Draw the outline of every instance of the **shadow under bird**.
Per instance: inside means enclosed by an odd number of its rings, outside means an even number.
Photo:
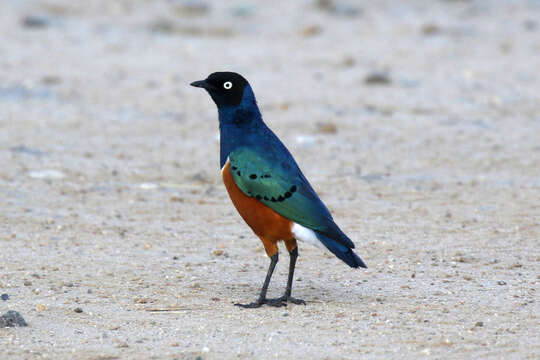
[[[193,82],[192,86],[204,88],[209,94],[218,107],[220,134],[220,163],[223,181],[231,199],[238,212],[263,243],[265,250],[271,261],[260,295],[256,301],[248,304],[235,304],[245,308],[255,308],[266,304],[272,306],[284,306],[289,302],[297,304],[306,304],[303,300],[293,298],[291,294],[294,271],[298,254],[297,239],[317,244],[322,243],[327,249],[352,268],[366,267],[363,261],[353,252],[354,244],[335,223],[330,213],[301,171],[291,154],[279,139],[264,123],[253,92],[247,80],[239,74],[232,72],[214,72],[204,80]],[[277,245],[278,241],[283,241],[290,255],[289,273],[285,293],[281,297],[273,299],[266,298],[268,286],[278,259],[278,249]]]

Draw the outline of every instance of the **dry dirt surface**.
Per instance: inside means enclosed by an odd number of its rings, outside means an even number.
[[[22,315],[29,327],[0,328],[0,359],[540,359],[538,283],[540,278],[540,1],[533,1],[244,1],[142,1],[1,0],[0,5],[0,290],[0,315],[12,309]],[[369,268],[355,271],[320,249],[302,243],[292,295],[305,299],[308,305],[243,310],[232,303],[253,301],[260,288],[269,262],[260,243],[233,208],[219,177],[217,112],[208,95],[187,85],[217,70],[235,70],[247,76],[256,92],[266,122],[284,141]],[[284,250],[268,295],[281,295],[286,281],[288,257]]]

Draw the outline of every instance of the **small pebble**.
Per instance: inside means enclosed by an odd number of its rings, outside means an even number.
[[[168,20],[164,19],[157,19],[149,24],[148,27],[151,32],[165,34],[169,34],[174,32],[175,31],[175,27],[174,23]]]
[[[0,328],[7,327],[14,327],[18,326],[20,327],[24,327],[28,326],[26,322],[19,312],[11,310],[0,316]]]
[[[25,16],[22,20],[22,25],[27,28],[39,29],[46,28],[50,24],[47,18],[41,16],[29,15],[30,16]]]
[[[356,17],[360,15],[362,11],[358,8],[352,5],[343,3],[338,3],[334,8],[333,13],[337,15],[348,17]]]
[[[158,188],[158,185],[153,183],[141,183],[140,185],[139,183],[139,188],[145,190],[153,190]]]
[[[353,4],[353,2],[350,3],[342,1],[324,0],[315,0],[315,7],[323,11],[325,11],[333,15],[349,17],[355,17],[361,14],[361,10]]]
[[[422,26],[421,30],[424,35],[434,35],[440,33],[440,28],[437,24],[431,23],[427,23]]]
[[[320,34],[321,32],[322,34],[322,27],[318,25],[309,25],[301,30],[301,35],[304,37],[312,37]]]
[[[210,9],[207,3],[199,0],[186,0],[181,2],[177,5],[176,5],[174,9],[175,13],[179,16],[200,16],[204,15],[209,12]]]
[[[481,321],[475,323],[475,327],[483,327],[484,325],[485,324]]]
[[[384,174],[380,173],[373,173],[371,174],[367,174],[360,177],[363,180],[369,183],[376,182],[374,181],[379,181],[384,179]]]
[[[83,311],[83,309],[79,307],[78,307],[74,309],[74,312],[78,313],[82,313]]]
[[[325,134],[334,134],[338,132],[337,127],[334,123],[330,122],[321,122],[317,123],[317,128],[318,132]]]
[[[9,295],[5,293],[0,296],[3,301],[7,301],[9,299]]]
[[[354,67],[356,63],[356,61],[354,57],[350,56],[346,56],[341,60],[340,65],[346,68]]]
[[[391,84],[391,80],[388,73],[387,72],[373,71],[366,76],[364,80],[365,83],[371,85],[386,85]]]
[[[283,111],[284,111],[288,110],[291,106],[292,104],[290,102],[284,101],[286,102],[281,102],[279,105],[279,109]]]
[[[508,284],[504,281],[498,281],[497,284],[500,285],[505,285]]]
[[[248,4],[240,4],[236,5],[230,9],[232,15],[236,17],[242,18],[246,18],[250,17],[254,14],[256,7],[252,5]]]
[[[40,171],[33,171],[29,173],[30,178],[43,179],[61,179],[65,177],[65,174],[59,171],[55,170],[44,170]]]
[[[48,76],[44,76],[41,80],[44,85],[57,85],[61,83],[61,78],[57,76],[51,75],[46,75]]]
[[[458,255],[455,260],[460,263],[472,263],[477,261],[474,257],[466,255]]]
[[[297,135],[295,139],[298,144],[305,146],[312,146],[316,145],[317,141],[317,138],[313,136],[305,135]]]
[[[523,27],[527,30],[532,31],[536,30],[538,28],[538,24],[535,20],[529,19],[530,20],[525,20],[523,23]]]
[[[14,153],[18,153],[36,156],[41,156],[44,154],[41,150],[28,147],[26,145],[22,144],[21,145],[15,146],[10,148],[10,151]],[[14,234],[16,238],[16,236],[14,233],[13,236]]]

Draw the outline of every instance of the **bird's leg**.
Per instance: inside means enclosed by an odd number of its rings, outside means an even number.
[[[300,299],[293,298],[291,295],[292,291],[292,286],[295,267],[296,262],[298,255],[298,247],[295,247],[290,253],[290,258],[289,271],[287,285],[285,293],[283,296],[284,300],[287,301],[291,302],[295,304],[301,304],[305,305],[306,304],[304,300]]]
[[[293,279],[295,266],[298,255],[298,249],[296,246],[290,253],[290,260],[288,278],[287,282],[287,286],[284,294],[279,298],[272,300],[275,301],[280,300],[285,303],[290,302],[296,304],[301,304],[305,305],[307,303],[301,299],[297,299],[291,296]]]
[[[273,299],[267,299],[266,296],[268,287],[273,273],[276,265],[278,261],[278,252],[269,258],[271,260],[265,280],[258,299],[254,302],[248,304],[244,304],[236,303],[235,305],[240,307],[247,308],[257,308],[263,305],[263,304],[267,304],[271,306],[275,306],[277,307],[286,305],[281,301],[277,301]]]

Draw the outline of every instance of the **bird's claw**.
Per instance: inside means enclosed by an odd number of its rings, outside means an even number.
[[[304,299],[299,299],[291,297],[289,297],[288,296],[287,301],[298,305],[306,305],[306,301],[302,300]]]
[[[287,302],[299,305],[306,305],[306,303],[304,300],[295,298],[290,296],[284,295],[278,298],[272,299],[270,300],[279,301],[286,304]]]
[[[277,298],[267,299],[260,299],[254,302],[248,304],[244,304],[236,303],[233,305],[245,308],[258,308],[262,306],[262,305],[266,305],[274,307],[282,307],[287,306],[288,302],[299,305],[306,305],[306,302],[304,300],[295,298],[290,296],[283,295],[283,296]]]
[[[265,303],[270,306],[277,307],[287,306],[287,304],[285,300],[284,302],[282,298],[276,298],[274,299],[266,299],[266,301]]]
[[[254,302],[247,304],[236,303],[233,305],[238,306],[244,308],[258,308],[262,306],[262,305],[266,305],[274,307],[282,307],[287,305],[286,301],[285,301],[281,298],[278,298],[274,299],[260,299]]]
[[[262,306],[262,303],[258,302],[254,302],[247,304],[236,303],[233,305],[243,308],[257,308]]]

